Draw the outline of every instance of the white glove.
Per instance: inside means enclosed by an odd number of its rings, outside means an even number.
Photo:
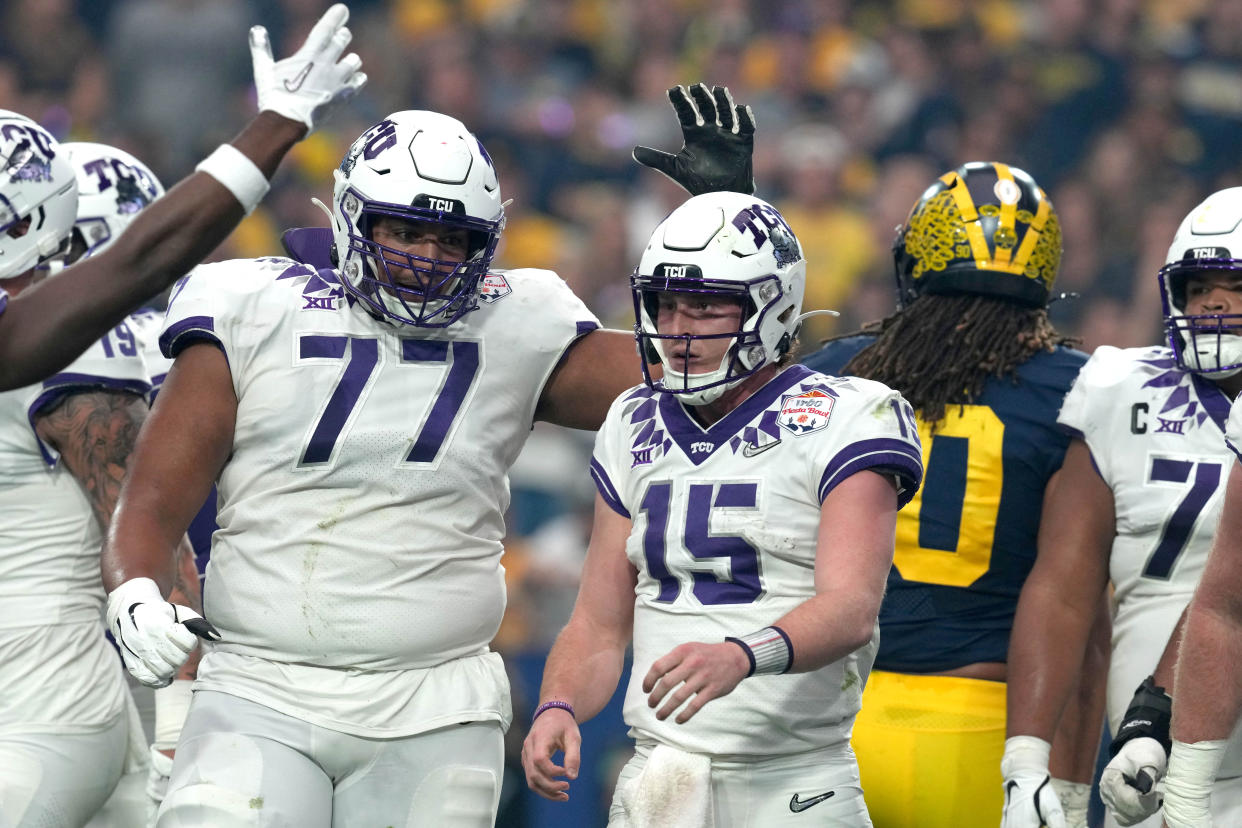
[[[149,800],[150,813],[152,818],[149,822],[154,823],[154,816],[163,800],[166,793],[173,764],[173,758],[166,755],[160,750],[152,746],[150,750],[150,759],[148,776],[146,786],[146,794]]]
[[[106,617],[108,628],[116,641],[127,669],[139,682],[152,687],[162,687],[170,684],[175,673],[185,662],[196,643],[196,634],[186,627],[186,622],[197,618],[203,635],[218,641],[219,635],[198,613],[187,607],[169,603],[164,600],[156,583],[148,578],[134,578],[123,583],[108,596]]]
[[[1102,773],[1099,785],[1101,798],[1120,826],[1133,826],[1154,814],[1160,808],[1160,797],[1155,786],[1164,776],[1167,766],[1167,757],[1164,747],[1156,739],[1149,737],[1138,737],[1126,742],[1108,764]],[[1145,780],[1140,781],[1139,773],[1145,774]]]
[[[324,119],[329,109],[350,97],[366,83],[367,76],[359,70],[362,62],[356,53],[339,58],[353,37],[345,25],[350,15],[346,5],[338,3],[330,7],[313,27],[302,47],[290,57],[274,63],[267,29],[261,25],[252,27],[249,35],[259,111],[270,110],[289,119],[305,123],[311,132]]]
[[[1016,736],[1007,738],[1001,764],[1001,772],[1004,779],[1004,803],[1001,828],[1068,828],[1058,795],[1052,785],[1048,767],[1051,745],[1042,739],[1030,736]]]
[[[1057,794],[1062,807],[1067,828],[1088,828],[1088,812],[1091,788],[1090,784],[1073,782],[1053,777],[1051,781],[1051,785]]]

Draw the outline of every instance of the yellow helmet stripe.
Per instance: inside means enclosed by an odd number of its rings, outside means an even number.
[[[1031,222],[1021,244],[1014,257],[1014,263],[1018,268],[1015,272],[1024,272],[1027,264],[1046,225],[1051,209],[1050,201],[1041,189],[1040,193],[1041,197],[1036,213]]]
[[[981,227],[977,221],[978,212],[964,179],[952,171],[941,178],[949,186],[948,190],[953,197],[965,228],[973,256],[978,267],[987,267],[990,263],[992,258]]]
[[[1001,199],[998,229],[998,234],[1007,234],[1012,238],[1016,237],[1015,223],[1017,208],[1017,200]],[[1009,166],[1000,162],[992,164],[999,182],[1006,181],[1013,185],[1009,190],[1014,193],[1019,193],[1017,186]],[[995,260],[998,267],[1003,268],[1009,265],[1013,254],[1013,248],[995,244]]]

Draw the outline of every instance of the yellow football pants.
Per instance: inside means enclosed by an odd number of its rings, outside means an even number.
[[[1000,821],[1003,802],[1002,779],[999,768],[1004,747],[1006,716],[1006,685],[1001,682],[952,677],[914,675],[875,671],[869,677],[851,739],[859,764],[865,800],[875,828],[996,828]]]

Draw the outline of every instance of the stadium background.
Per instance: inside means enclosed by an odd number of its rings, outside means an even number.
[[[1242,3],[1229,0],[889,0],[353,0],[351,27],[371,81],[352,107],[294,150],[267,199],[211,258],[276,254],[283,227],[327,224],[311,198],[331,201],[331,171],[354,136],[392,110],[427,107],[459,117],[479,135],[497,163],[510,218],[498,260],[502,266],[552,267],[608,324],[629,328],[633,318],[626,278],[654,224],[684,197],[677,187],[632,162],[628,150],[638,142],[675,151],[681,142],[664,90],[673,83],[725,84],[757,114],[756,175],[761,195],[778,206],[804,241],[809,262],[806,308],[836,308],[841,320],[814,319],[802,347],[890,312],[894,299],[890,252],[893,231],[933,177],[968,160],[1003,160],[1028,170],[1049,193],[1061,216],[1065,249],[1058,289],[1081,295],[1054,303],[1051,316],[1062,329],[1082,337],[1085,349],[1159,342],[1160,301],[1155,276],[1180,217],[1211,190],[1242,183]],[[0,13],[0,106],[30,115],[65,140],[98,140],[131,150],[171,185],[254,113],[246,30],[257,21],[269,26],[277,55],[297,43],[328,2],[315,0],[6,0]],[[628,754],[616,706],[583,730],[589,755],[570,804],[557,807],[526,794],[516,759],[546,650],[572,604],[589,522],[591,488],[585,471],[591,436],[538,427],[516,470],[506,565],[511,589],[509,613],[497,645],[508,657],[514,680],[513,776],[502,805],[501,826],[602,825],[612,777]]]

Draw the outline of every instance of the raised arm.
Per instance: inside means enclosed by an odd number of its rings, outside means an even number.
[[[577,722],[588,720],[602,710],[615,691],[623,669],[625,651],[631,640],[637,573],[624,553],[632,521],[612,510],[597,493],[593,528],[579,591],[570,620],[558,636],[545,665],[538,713],[523,745],[522,759],[529,787],[541,796],[556,801],[567,801],[570,783],[578,774],[580,759],[580,738]],[[552,755],[560,749],[565,753],[562,766],[553,764]],[[550,701],[569,706],[551,706]]]
[[[1096,470],[1085,442],[1075,439],[1069,446],[1062,468],[1050,481],[1045,494],[1038,543],[1037,560],[1022,589],[1011,637],[1008,658],[1007,727],[1006,759],[1001,763],[1007,791],[1003,827],[1041,825],[1036,804],[1040,786],[1050,778],[1048,763],[1049,748],[1067,702],[1077,685],[1089,638],[1108,579],[1108,561],[1115,530],[1114,504],[1111,490]]]
[[[308,36],[306,43],[292,57],[272,64],[266,31],[257,26],[250,32],[260,113],[227,145],[220,147],[191,174],[140,215],[110,248],[11,298],[0,317],[0,391],[36,382],[64,367],[137,306],[169,286],[215,249],[266,193],[267,182],[288,150],[314,127],[332,105],[352,95],[365,81],[357,55],[341,56],[350,39],[345,5],[330,7]]]

